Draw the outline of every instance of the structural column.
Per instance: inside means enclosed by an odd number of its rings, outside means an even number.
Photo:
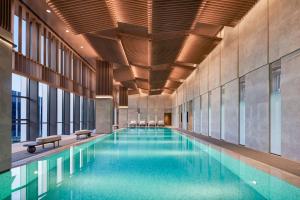
[[[99,60],[97,61],[96,72],[96,98],[95,102],[96,110],[96,117],[95,121],[96,125],[96,133],[109,133],[112,131],[113,119],[113,71],[112,64],[108,62]]]
[[[11,83],[12,61],[12,53],[11,34],[7,31],[0,27],[0,72],[1,70],[0,77],[0,97],[1,95],[0,102],[0,139],[1,137],[0,144],[0,172],[4,171],[9,169],[11,165],[11,123],[12,119],[11,114]]]
[[[128,125],[128,89],[122,86],[120,86],[119,89],[119,128],[126,128]]]

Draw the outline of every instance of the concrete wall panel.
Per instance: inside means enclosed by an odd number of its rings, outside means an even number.
[[[300,101],[300,97],[299,93],[300,89],[300,69],[299,65],[300,61],[300,51],[293,54],[282,59],[282,63],[281,74],[282,72],[281,81],[281,89],[282,111],[282,155],[290,159],[300,161]]]
[[[208,92],[208,65],[209,61],[207,57],[200,65],[199,69],[200,71],[200,95],[204,94],[204,93]]]
[[[268,58],[268,20],[267,1],[263,0],[257,3],[254,7],[245,17],[241,22],[239,26],[239,75],[242,76],[249,72],[262,66],[267,64]]]
[[[220,132],[221,126],[220,128],[220,123],[221,105],[220,107],[221,101],[221,93],[220,87],[217,88],[211,91],[211,128],[211,135],[213,138],[220,139]]]
[[[245,84],[245,95],[246,117],[246,146],[260,151],[269,152],[269,69],[268,65],[265,66],[246,75]]]
[[[222,85],[238,77],[238,25],[234,28],[228,27],[224,27],[223,32],[224,30],[224,37],[221,43],[221,83]]]
[[[208,135],[208,93],[204,93],[206,94],[201,95],[201,134],[206,135]]]
[[[300,0],[273,0],[269,2],[269,47],[270,55],[269,53],[270,63],[285,55],[296,50],[300,47],[300,25],[299,21],[300,17]]]
[[[215,88],[220,86],[220,82],[221,58],[221,45],[219,45],[215,47],[215,48],[210,54],[208,57],[209,57],[209,61],[208,76],[209,90],[211,90]]]
[[[239,143],[239,81],[240,80],[236,79],[224,85],[224,91],[222,94],[222,103],[224,107],[224,112],[223,117],[224,115],[224,126],[225,140],[232,143],[237,144]]]

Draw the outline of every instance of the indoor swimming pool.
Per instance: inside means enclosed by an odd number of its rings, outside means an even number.
[[[79,199],[132,200],[136,199],[169,200],[185,199],[189,200],[200,199],[256,199],[300,199],[300,188],[297,187],[257,169],[235,158],[208,145],[189,138],[173,130],[166,128],[133,128],[131,129],[123,129],[116,133],[103,136],[92,141],[78,146],[73,146],[61,152],[13,169],[0,175],[0,199],[25,199],[29,200],[36,199]]]

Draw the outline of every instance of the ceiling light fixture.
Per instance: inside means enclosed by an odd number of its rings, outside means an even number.
[[[81,49],[83,49],[83,46],[80,46]]]
[[[67,33],[69,33],[69,30],[66,30]]]
[[[51,13],[51,10],[49,9],[46,10],[47,13]]]

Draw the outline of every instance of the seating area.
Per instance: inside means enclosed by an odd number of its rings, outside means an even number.
[[[56,141],[57,142],[57,146],[59,146],[59,141],[61,140],[61,136],[57,135],[51,135],[53,136],[43,137],[36,138],[36,141],[34,142],[30,142],[23,145],[25,147],[27,147],[27,152],[32,153],[34,153],[36,151],[36,147],[42,145],[43,150],[44,148],[46,143],[47,144],[52,143],[53,144],[53,148],[57,147],[55,145]]]
[[[43,137],[39,137],[34,141],[27,142],[22,145],[23,147],[27,147],[27,152],[30,153],[35,153],[36,151],[36,147],[38,146],[42,146],[42,149],[44,149],[46,144],[53,144],[53,148],[55,148],[57,142],[57,148],[60,144],[60,142],[62,139],[61,135],[50,135],[52,136]],[[89,138],[92,134],[92,131],[90,130],[78,130],[74,132],[75,137],[76,135],[76,140]],[[85,137],[80,137],[83,136]]]
[[[158,120],[157,122],[153,120],[149,120],[148,122],[145,120],[140,120],[138,123],[136,120],[132,120],[128,123],[128,127],[130,128],[145,127],[145,128],[148,127],[164,127],[165,125],[164,121],[162,120]]]

